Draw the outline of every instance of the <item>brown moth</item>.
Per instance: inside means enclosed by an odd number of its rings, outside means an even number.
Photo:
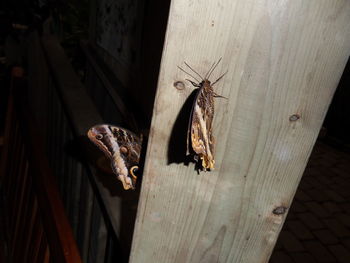
[[[135,189],[136,179],[135,173],[138,169],[142,142],[142,137],[138,137],[132,132],[120,127],[105,124],[101,124],[90,128],[87,134],[88,138],[101,150],[103,151],[106,157],[110,159],[113,172],[122,183],[125,190],[131,189]]]
[[[190,70],[200,77],[201,81],[197,80],[194,76],[185,71],[179,67],[179,68],[197,81],[197,83],[187,79],[194,86],[198,88],[198,90],[194,102],[189,123],[187,143],[187,152],[189,153],[194,152],[194,158],[197,162],[201,159],[201,165],[204,171],[214,169],[215,162],[214,155],[214,149],[215,141],[213,136],[212,125],[214,114],[214,98],[219,97],[224,98],[214,92],[213,85],[219,81],[227,72],[220,76],[217,80],[212,83],[208,79],[221,60],[221,57],[217,62],[213,64],[205,75],[204,78],[186,63],[185,64]]]

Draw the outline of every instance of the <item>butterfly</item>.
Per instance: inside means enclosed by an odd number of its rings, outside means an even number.
[[[200,81],[180,67],[178,68],[197,81],[197,83],[191,80],[187,79],[193,86],[198,88],[193,105],[191,113],[187,135],[187,153],[192,153],[194,156],[194,160],[198,162],[201,160],[201,165],[204,171],[209,170],[213,170],[215,165],[214,150],[215,140],[213,134],[212,125],[214,114],[214,97],[226,98],[215,93],[212,86],[219,81],[227,72],[221,75],[217,80],[212,83],[209,80],[210,76],[221,60],[221,58],[213,64],[205,75],[204,78],[185,62],[185,65],[201,79]]]
[[[124,128],[105,124],[102,124],[91,127],[87,133],[88,138],[102,151],[110,161],[113,172],[122,183],[124,190],[135,189],[137,177],[135,174],[139,168],[139,164],[142,142],[142,135],[140,138],[134,133]]]

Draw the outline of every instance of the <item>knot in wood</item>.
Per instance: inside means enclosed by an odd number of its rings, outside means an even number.
[[[173,84],[176,89],[180,90],[184,90],[185,89],[185,85],[184,82],[180,81],[175,81],[177,82],[173,82],[175,83]]]
[[[287,209],[287,207],[283,206],[278,206],[280,207],[276,207],[273,211],[273,214],[277,215],[281,215],[286,213]]]
[[[291,121],[298,121],[296,120],[300,119],[300,115],[296,114],[294,114],[290,116],[289,119]]]

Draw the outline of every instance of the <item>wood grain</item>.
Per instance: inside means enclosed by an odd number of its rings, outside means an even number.
[[[331,99],[350,53],[350,2],[345,0],[276,1],[270,0],[222,0],[218,1],[200,0],[195,1],[173,0],[171,4],[150,134],[130,262],[267,262],[285,218],[286,214],[274,214],[273,210],[279,207],[289,207],[315,141]],[[187,166],[180,163],[169,163],[167,151],[177,146],[169,143],[173,132],[182,134],[188,126],[173,128],[185,101],[192,91],[190,84],[183,90],[175,89],[172,83],[189,78],[176,67],[187,62],[204,75],[212,63],[221,57],[224,58],[210,79],[214,80],[228,69],[227,75],[215,87],[215,91],[229,100],[216,99],[216,109],[213,128],[216,139],[216,171],[197,174],[193,164]],[[289,118],[295,114],[301,117],[294,121]]]

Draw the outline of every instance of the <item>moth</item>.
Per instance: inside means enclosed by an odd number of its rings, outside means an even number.
[[[221,75],[217,80],[212,83],[209,79],[214,70],[220,62],[221,58],[213,64],[205,75],[204,78],[185,62],[183,63],[202,80],[199,80],[195,77],[181,68],[180,66],[179,69],[181,70],[197,81],[197,82],[187,79],[193,86],[198,88],[193,105],[191,113],[187,135],[187,153],[192,153],[194,156],[194,160],[198,162],[201,160],[201,165],[204,171],[213,170],[215,165],[214,153],[215,139],[214,139],[212,126],[214,114],[214,97],[226,98],[215,93],[212,86],[219,81],[227,72]]]
[[[116,126],[101,124],[90,128],[87,134],[88,138],[100,149],[111,162],[111,167],[113,172],[122,183],[124,190],[135,189],[137,177],[135,174],[139,168],[139,164],[142,142],[142,135],[140,138],[134,133],[126,129]]]

